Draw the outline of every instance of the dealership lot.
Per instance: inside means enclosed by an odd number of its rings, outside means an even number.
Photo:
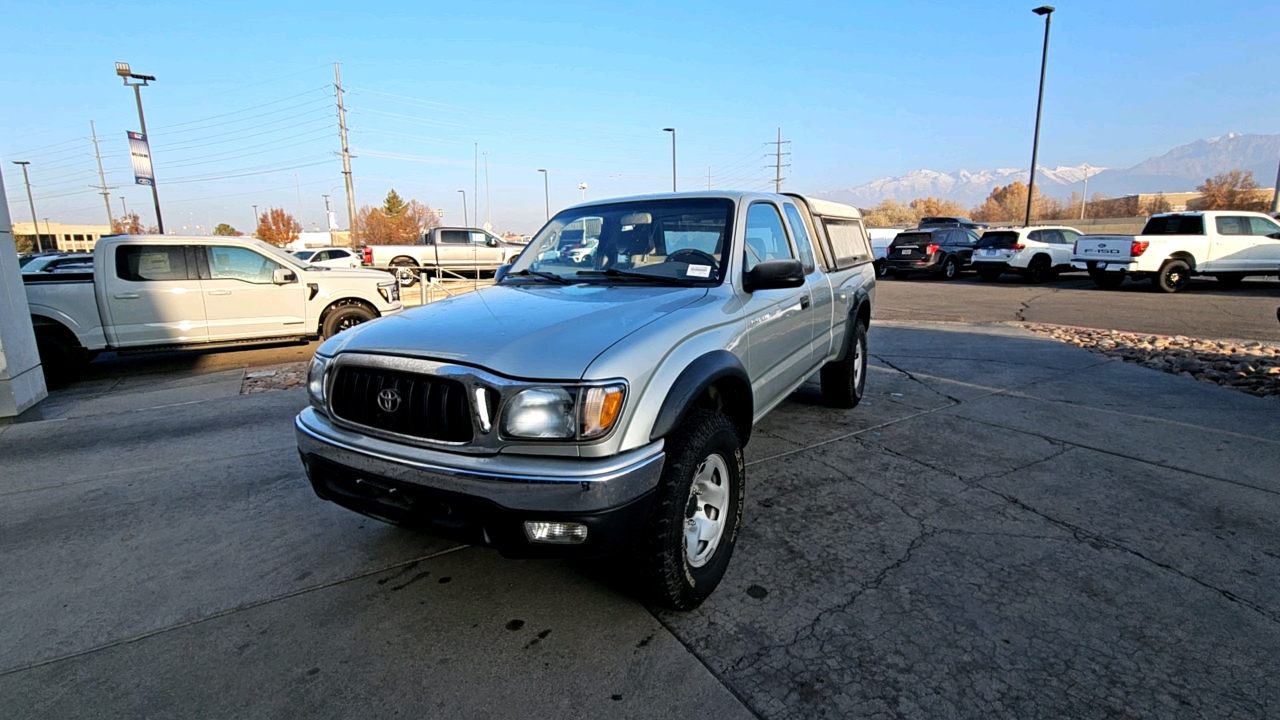
[[[0,633],[0,703],[19,717],[157,716],[210,717],[554,714],[564,716],[704,714],[711,717],[916,716],[1274,716],[1280,703],[1274,648],[1280,640],[1280,534],[1276,532],[1280,423],[1275,403],[1104,358],[1005,326],[877,322],[872,333],[873,366],[867,404],[847,413],[819,406],[815,389],[806,386],[762,423],[750,445],[746,527],[727,579],[710,601],[693,613],[651,613],[630,596],[625,569],[607,564],[515,561],[382,525],[315,499],[306,483],[293,446],[291,417],[305,401],[300,390],[238,396],[232,362],[201,374],[157,364],[147,381],[100,376],[50,399],[47,420],[0,426],[0,451],[7,469],[0,508]],[[892,312],[898,291],[893,280],[881,285],[881,308]],[[943,289],[965,293],[964,280]]]

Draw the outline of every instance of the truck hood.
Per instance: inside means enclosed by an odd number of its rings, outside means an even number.
[[[320,348],[322,355],[356,352],[409,356],[474,365],[515,379],[572,380],[581,378],[589,364],[607,348],[642,327],[705,296],[706,288],[598,285],[551,286],[543,284],[502,284],[423,306],[365,324],[334,337]]]

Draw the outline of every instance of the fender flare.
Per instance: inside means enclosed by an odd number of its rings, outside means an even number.
[[[733,408],[726,407],[727,413],[737,427],[742,444],[746,445],[750,436],[754,410],[750,379],[740,359],[728,350],[715,350],[697,358],[682,371],[670,388],[661,406],[650,435],[650,441],[660,439],[675,430],[694,405],[699,396],[709,387],[720,380],[731,378],[739,385],[741,394],[732,399]]]
[[[869,295],[864,288],[859,288],[856,300],[846,318],[846,329],[840,349],[834,361],[843,361],[848,352],[851,335],[848,329],[854,321],[863,320],[868,329],[870,325],[871,305]]]

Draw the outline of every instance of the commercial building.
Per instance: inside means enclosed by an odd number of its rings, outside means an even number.
[[[68,224],[41,220],[37,231],[31,222],[14,222],[12,227],[15,240],[21,245],[24,239],[34,247],[34,237],[38,232],[41,246],[46,252],[50,250],[88,252],[92,251],[99,237],[113,233],[108,225],[78,224]]]

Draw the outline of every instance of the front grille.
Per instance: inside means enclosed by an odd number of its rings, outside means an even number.
[[[465,386],[457,381],[434,376],[372,368],[347,366],[338,368],[331,390],[331,406],[335,415],[342,420],[390,432],[433,440],[462,443],[469,442],[473,435],[472,426]]]

